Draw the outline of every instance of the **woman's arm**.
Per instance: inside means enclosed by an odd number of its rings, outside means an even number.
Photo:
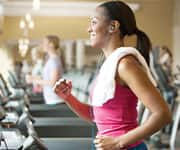
[[[33,77],[33,83],[38,84],[42,86],[44,86],[48,85],[52,87],[53,87],[56,82],[59,78],[60,77],[59,73],[59,69],[55,70],[54,69],[51,73],[50,71],[50,79],[49,80],[45,80],[41,78],[43,77]]]
[[[92,107],[86,104],[82,103],[75,97],[71,94],[72,86],[72,85],[70,81],[60,80],[56,83],[56,84],[54,88],[54,90],[59,97],[63,98],[67,105],[80,117],[89,122],[92,122],[93,120]]]
[[[43,86],[48,85],[52,87],[54,86],[54,85],[61,75],[59,72],[60,72],[59,69],[55,69],[51,71],[50,74],[50,79],[48,80],[41,79],[43,78],[40,76],[27,75],[26,78],[27,83],[32,83],[37,84]]]
[[[75,97],[71,94],[71,95],[68,96],[65,101],[68,106],[80,117],[89,122],[93,122],[93,118],[92,107],[86,104],[82,103]]]
[[[120,143],[122,146],[126,146],[140,140],[148,137],[159,130],[167,124],[171,122],[171,114],[167,105],[165,101],[160,94],[158,90],[154,86],[149,79],[146,73],[142,67],[133,56],[128,56],[121,60],[118,66],[118,72],[120,79],[128,85],[128,86],[149,110],[150,110],[151,114],[148,120],[146,121],[141,125],[133,130],[130,131],[126,134],[120,137],[119,138]]]

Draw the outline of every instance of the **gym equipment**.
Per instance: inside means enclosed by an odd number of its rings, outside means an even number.
[[[69,118],[71,117],[65,118],[52,118],[49,117],[45,118],[35,118],[35,122],[34,126],[35,130],[40,137],[91,137],[93,133],[93,135],[95,135],[96,129],[94,125],[92,124],[90,124],[83,120],[79,118]]]

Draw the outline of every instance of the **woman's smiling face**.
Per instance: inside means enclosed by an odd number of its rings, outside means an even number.
[[[107,44],[110,34],[109,31],[109,22],[107,18],[104,14],[105,13],[105,9],[102,7],[97,7],[95,11],[95,13],[93,17],[91,17],[90,25],[89,26],[88,31],[90,35],[90,43],[92,47],[99,48],[103,48],[105,44]]]

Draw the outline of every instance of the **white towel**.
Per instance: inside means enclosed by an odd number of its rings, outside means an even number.
[[[145,69],[149,78],[154,85],[156,86],[156,83],[152,76],[148,66],[143,56],[135,48],[131,47],[122,47],[117,49],[109,56],[107,58],[101,67],[99,73],[98,77],[94,90],[93,89],[92,99],[91,101],[93,106],[101,106],[109,100],[113,98],[115,93],[115,76],[117,68],[117,64],[120,59],[127,55],[134,55],[142,65]]]

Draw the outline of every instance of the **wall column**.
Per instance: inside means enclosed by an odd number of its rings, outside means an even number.
[[[82,69],[85,63],[85,44],[83,40],[77,40],[76,45],[76,65],[77,69]]]
[[[68,69],[72,68],[74,61],[73,62],[74,58],[73,55],[74,51],[73,53],[74,47],[73,48],[74,45],[74,41],[70,40],[69,40],[67,42],[66,40],[65,47],[65,63],[67,67],[67,69]]]
[[[176,65],[180,65],[180,10],[179,8],[180,4],[180,0],[174,0],[174,15],[173,20],[174,24],[173,29],[173,49],[174,63],[174,67],[175,69]]]

